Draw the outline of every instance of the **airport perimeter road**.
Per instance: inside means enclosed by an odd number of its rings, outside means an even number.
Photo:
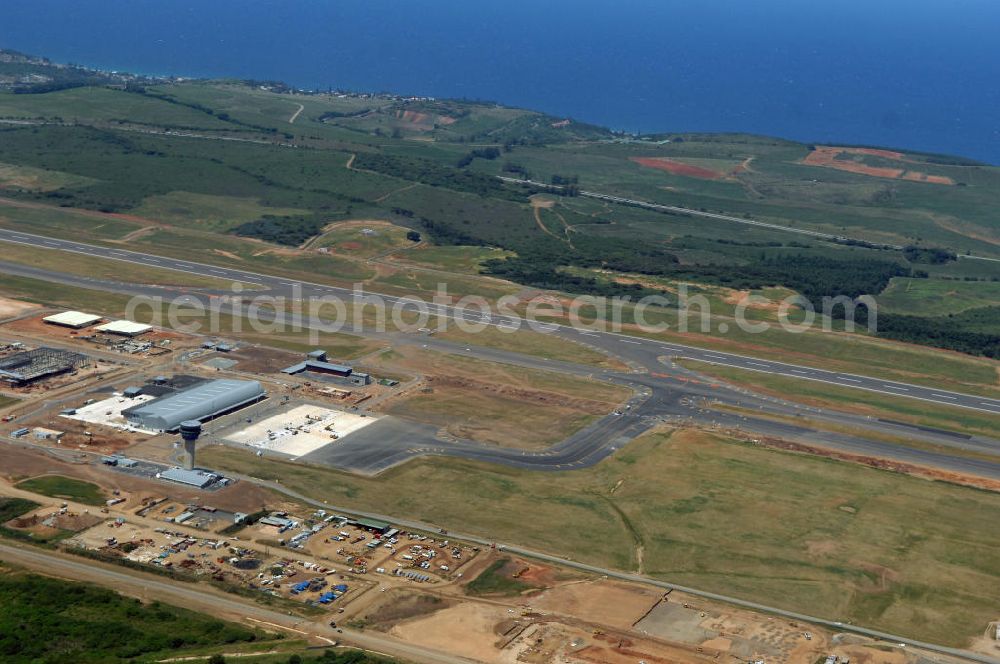
[[[1000,414],[1000,399],[984,397],[841,372],[828,371],[811,367],[764,360],[752,357],[615,333],[584,330],[551,323],[535,323],[534,329],[547,333],[558,333],[610,351],[622,358],[635,361],[647,367],[655,366],[655,356],[664,354],[742,369],[826,383],[846,388],[876,392],[996,414]],[[173,270],[191,274],[257,284],[270,288],[274,294],[292,295],[295,288],[302,297],[329,295],[352,302],[356,294],[350,289],[298,281],[292,279],[108,247],[104,247],[9,230],[0,230],[0,241],[59,250]],[[501,328],[527,324],[526,320],[517,316],[484,313],[478,310],[428,303],[427,308],[431,314],[472,323],[481,323]],[[402,297],[370,293],[391,306],[414,307]]]
[[[363,632],[344,628],[341,634],[321,621],[312,621],[259,605],[250,599],[227,593],[195,583],[172,582],[159,576],[131,569],[127,570],[100,562],[28,546],[19,546],[0,542],[0,559],[43,574],[80,582],[89,582],[111,588],[121,593],[149,600],[156,600],[223,618],[239,621],[248,620],[251,626],[288,632],[300,637],[310,637],[329,644],[336,640],[366,650],[422,664],[469,664],[475,661],[410,644],[373,632]]]
[[[901,644],[984,664],[1000,664],[1000,659],[959,649],[942,646],[863,627],[782,609],[747,600],[671,583],[644,576],[596,566],[513,545],[507,545],[481,536],[441,529],[441,524],[433,524],[376,513],[364,512],[312,499],[278,483],[232,474],[236,477],[267,487],[301,502],[321,509],[389,522],[400,528],[431,533],[441,532],[450,538],[489,547],[496,547],[500,550],[598,575],[685,593],[706,599],[828,628],[836,632],[861,635],[885,641],[893,645]]]

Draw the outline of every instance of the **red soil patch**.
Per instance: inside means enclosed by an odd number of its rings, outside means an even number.
[[[362,245],[358,242],[354,241],[346,241],[348,242],[343,242],[337,245],[338,248],[343,250],[350,251],[355,251],[361,249]]]
[[[906,180],[948,185],[953,185],[954,181],[950,178],[943,176],[936,176],[913,171],[909,171],[903,175],[902,179]]]
[[[403,111],[397,111],[396,115],[398,119],[415,124],[428,124],[431,119],[429,115],[425,113],[416,112],[416,111],[405,110]]]
[[[666,171],[672,174],[701,179],[714,180],[720,179],[724,176],[718,172],[665,158],[641,157],[630,157],[630,160],[645,167]]]
[[[456,119],[448,116],[436,115],[410,110],[400,110],[395,113],[397,119],[410,124],[414,125],[414,128],[424,130],[431,129],[434,124],[449,125],[455,123]]]
[[[838,158],[841,154],[864,155],[875,156],[896,161],[908,161],[902,153],[892,151],[864,148],[849,148],[822,146],[817,146],[802,160],[803,164],[835,169],[869,176],[946,185],[955,185],[954,181],[950,178],[942,176],[934,176],[916,171],[909,171],[904,168],[880,167],[871,166],[857,162]]]

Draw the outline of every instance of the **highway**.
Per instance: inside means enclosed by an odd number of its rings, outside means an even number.
[[[157,600],[217,617],[249,622],[252,627],[288,632],[297,637],[310,637],[328,644],[341,640],[356,647],[409,661],[427,664],[470,664],[471,660],[407,643],[373,631],[361,631],[344,628],[339,632],[321,622],[311,621],[263,606],[248,598],[222,592],[198,583],[173,582],[153,574],[117,567],[96,561],[34,547],[15,545],[0,541],[0,559],[43,574],[80,582],[90,582],[112,588],[118,592],[148,600]]]
[[[607,350],[625,359],[648,365],[651,357],[663,355],[702,361],[723,366],[830,384],[849,389],[874,392],[996,414],[1000,414],[1000,399],[972,395],[924,386],[885,380],[857,374],[829,371],[813,367],[766,360],[730,353],[617,333],[578,329],[565,325],[532,321],[532,329],[545,333],[554,333]],[[178,271],[189,274],[258,284],[270,289],[270,294],[304,297],[321,296],[335,296],[351,304],[357,295],[350,289],[302,281],[250,271],[89,244],[8,230],[0,230],[0,241],[65,251]],[[528,325],[529,321],[520,316],[485,313],[473,308],[464,308],[428,302],[423,305],[432,315],[508,329]],[[417,305],[403,297],[374,293],[369,293],[391,306],[398,306],[402,309],[416,310]]]

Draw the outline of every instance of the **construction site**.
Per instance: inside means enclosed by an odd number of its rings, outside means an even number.
[[[251,593],[324,611],[324,620],[336,628],[370,630],[474,660],[556,664],[744,662],[813,662],[834,656],[839,663],[900,664],[923,662],[918,653],[883,649],[866,639],[838,636],[806,624],[738,609],[681,593],[580,573],[510,554],[499,547],[476,547],[443,534],[400,529],[387,522],[318,510],[297,513],[285,508],[248,512],[253,498],[234,486],[206,501],[186,501],[150,490],[150,484],[133,482],[107,491],[107,503],[97,506],[54,500],[1,526],[38,537],[58,537],[64,549],[93,560],[156,568],[168,577],[198,580],[234,593]],[[17,486],[8,486],[3,492],[24,495]]]
[[[29,386],[40,380],[74,372],[80,368],[90,367],[90,361],[85,355],[55,348],[40,347],[35,349],[17,351],[0,358],[0,379],[15,387]]]

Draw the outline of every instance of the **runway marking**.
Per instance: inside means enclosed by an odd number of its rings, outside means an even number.
[[[758,366],[771,368],[771,365],[763,363],[751,361],[747,363],[750,364]]]
[[[857,379],[841,376],[837,376],[834,378],[841,380],[848,381],[856,383],[861,383],[862,381]]]
[[[890,389],[895,389],[905,391],[909,391],[909,389],[908,388],[892,385],[882,385],[882,387]]]
[[[951,400],[955,400],[956,398],[957,397],[946,395],[944,395],[936,393],[932,393],[932,396]]]
[[[9,233],[5,235],[0,232],[0,240],[16,241],[20,239],[25,243],[36,244],[41,243],[56,247],[68,252],[89,255],[93,255],[102,248],[77,242],[65,241],[56,242],[34,234]],[[146,253],[130,251],[124,252],[112,250],[108,253],[106,249],[102,256],[109,257],[113,254],[129,257],[115,259],[140,264],[144,264],[157,256]],[[190,262],[175,262],[167,264],[179,269],[182,265],[184,270],[193,272],[210,268],[208,265]],[[978,403],[987,409],[964,404],[959,404],[971,409],[994,413],[1000,412],[1000,403],[984,402]],[[829,378],[818,378],[803,370],[790,368],[791,372],[799,375],[808,380],[816,380],[822,382],[832,382]],[[242,277],[273,279],[273,275],[242,271],[237,273]],[[737,356],[735,358],[703,353],[703,357],[713,357],[727,361],[731,363],[736,359],[744,359]],[[549,324],[540,327],[548,331],[557,330],[559,326]],[[861,387],[869,391],[893,394],[895,392],[888,392],[870,387]],[[957,401],[957,397],[953,396],[936,394],[940,398]],[[928,401],[934,400],[924,397],[911,395],[908,397]],[[883,386],[888,389],[908,391],[906,388]],[[698,349],[687,349],[679,352],[695,353]],[[306,282],[300,282],[311,286],[322,286]],[[446,316],[447,308],[441,307],[438,311],[444,311]],[[227,274],[220,271],[214,271],[218,274]],[[332,294],[341,292],[331,290]],[[730,364],[722,366],[735,366]],[[693,359],[699,359],[696,355]]]
[[[625,340],[620,340],[624,343],[627,343],[635,345],[641,345],[641,342]]]

